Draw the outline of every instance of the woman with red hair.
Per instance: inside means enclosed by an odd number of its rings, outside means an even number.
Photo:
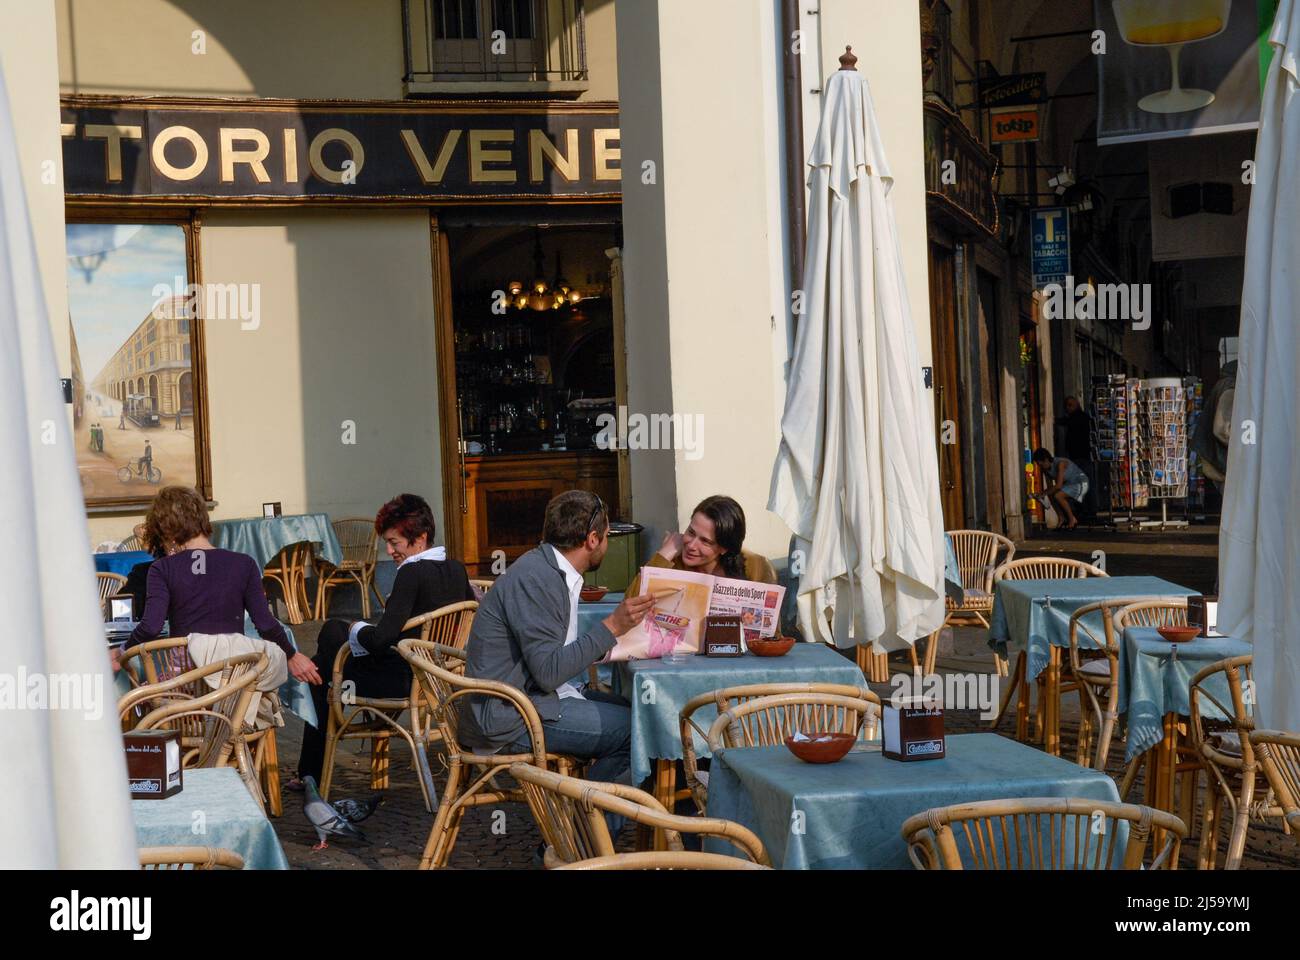
[[[474,597],[464,565],[447,557],[445,547],[432,545],[436,527],[429,504],[419,496],[404,493],[384,505],[376,516],[375,529],[391,559],[398,565],[395,582],[379,622],[329,620],[322,626],[313,660],[324,682],[311,688],[319,727],[305,726],[298,770],[299,780],[309,774],[319,782],[324,758],[324,735],[328,706],[328,688],[339,649],[347,643],[353,652],[344,667],[344,679],[355,683],[355,692],[362,697],[403,698],[409,695],[412,673],[395,648],[400,639],[419,637],[419,629],[403,632],[403,625],[413,617]]]

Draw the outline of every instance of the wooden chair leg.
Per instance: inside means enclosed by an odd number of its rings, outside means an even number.
[[[364,573],[357,578],[361,597],[363,619],[369,620],[371,614],[371,610],[369,589],[371,585],[370,579]]]
[[[1006,713],[1021,683],[1021,669],[1023,665],[1024,655],[1023,652],[1017,662],[1016,673],[1004,692],[998,715],[991,724],[991,729],[996,730]],[[998,657],[1000,663],[1005,663],[1005,659]]]
[[[428,838],[420,862],[419,869],[427,870],[443,864],[434,862],[440,858],[445,864],[445,857],[441,857],[442,840],[447,828],[452,806],[459,798],[459,788],[462,771],[460,762],[453,760],[450,765],[447,782]]]
[[[261,765],[263,785],[266,795],[271,816],[280,817],[283,812],[281,785],[278,764],[278,753],[275,730],[271,729],[263,737],[260,751],[262,755]]]
[[[1212,778],[1207,776],[1206,794],[1204,799],[1205,809],[1198,849],[1197,862],[1198,870],[1214,870],[1217,858],[1217,846],[1222,814],[1223,799]]]
[[[377,736],[371,739],[371,788],[375,791],[386,791],[389,786],[389,736]]]
[[[332,709],[328,714],[324,754],[319,791],[322,799],[328,800],[331,787],[337,748],[339,743],[339,735]]]
[[[1249,815],[1255,789],[1256,769],[1252,764],[1246,764],[1241,773],[1243,779],[1242,790],[1237,802],[1233,819],[1228,850],[1225,862],[1225,870],[1239,870],[1243,858],[1249,823]]]

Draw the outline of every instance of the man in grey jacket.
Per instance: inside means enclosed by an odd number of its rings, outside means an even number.
[[[609,653],[619,636],[638,624],[654,603],[651,595],[627,598],[610,615],[583,636],[577,636],[577,608],[584,572],[598,568],[608,548],[609,517],[604,504],[596,494],[574,490],[556,496],[546,508],[542,545],[516,560],[486,594],[476,615],[467,645],[467,677],[504,682],[526,693],[543,721],[546,751],[594,761],[587,775],[592,781],[629,782],[631,713],[627,701],[598,691],[580,689],[570,681]],[[498,697],[469,697],[462,711],[461,740],[471,748],[525,753],[532,749],[528,732],[514,707]]]

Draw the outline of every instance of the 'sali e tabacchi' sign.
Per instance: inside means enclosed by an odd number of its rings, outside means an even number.
[[[398,103],[129,99],[80,96],[63,98],[61,108],[65,193],[68,199],[138,199],[295,201],[616,198],[620,195],[621,154],[616,104]]]

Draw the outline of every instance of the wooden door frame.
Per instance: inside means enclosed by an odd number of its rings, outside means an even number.
[[[454,334],[453,292],[448,235],[441,229],[436,211],[430,211],[430,240],[433,288],[435,334],[443,512],[443,538],[449,557],[462,558],[464,549],[463,524],[467,507],[464,496],[463,444],[460,434]]]
[[[948,450],[942,439],[942,424],[953,410],[960,416],[960,387],[956,335],[957,319],[956,315],[957,301],[956,250],[931,224],[927,250],[930,290],[932,352],[934,369],[936,432],[941,501],[944,507],[946,528],[964,526],[965,498],[960,429],[958,431],[956,450]],[[948,271],[946,279],[936,276],[936,252],[943,253]],[[938,294],[944,282],[950,293],[950,303],[946,304]],[[944,465],[949,465],[951,487],[946,487],[944,481]],[[947,396],[948,389],[958,392],[955,396]],[[960,421],[954,417],[954,422],[960,427]]]

